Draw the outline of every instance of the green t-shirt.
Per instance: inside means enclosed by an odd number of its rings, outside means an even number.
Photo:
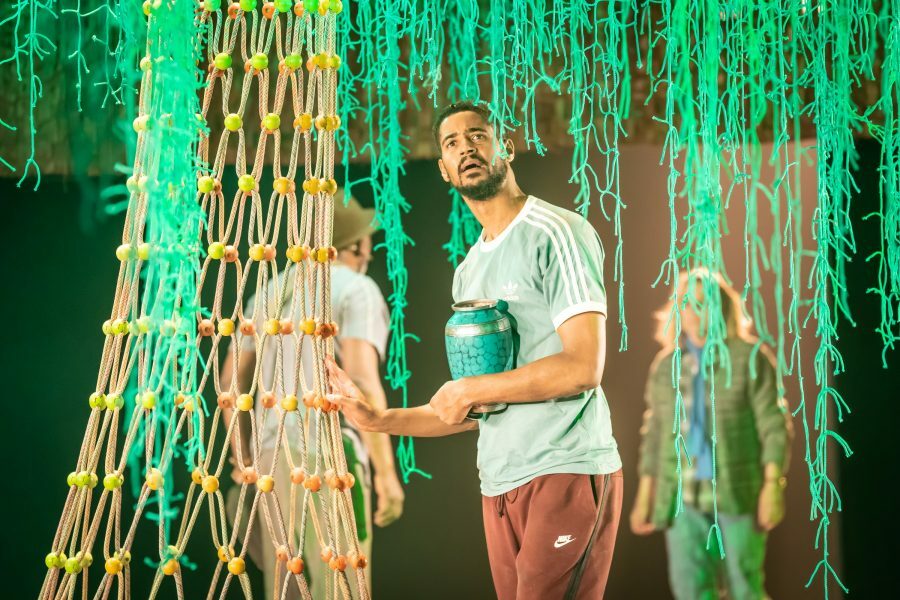
[[[530,196],[518,215],[502,233],[490,242],[479,239],[456,270],[453,285],[453,297],[455,302],[483,298],[505,300],[517,323],[520,342],[517,365],[521,366],[561,351],[563,346],[555,329],[574,315],[589,312],[606,313],[606,299],[602,275],[603,253],[598,235],[589,223],[579,215]],[[482,494],[497,497],[540,476],[555,473],[596,474],[613,473],[622,467],[612,431],[609,408],[600,387],[575,397],[525,404],[512,404],[503,412],[479,420],[478,461]]]

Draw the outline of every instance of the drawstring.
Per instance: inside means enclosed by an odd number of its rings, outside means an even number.
[[[496,497],[495,498],[495,506],[497,511],[498,517],[502,518],[505,513],[505,508],[507,500],[507,495],[510,495],[509,502],[513,503],[516,501],[518,493],[518,487],[510,492],[502,494]]]

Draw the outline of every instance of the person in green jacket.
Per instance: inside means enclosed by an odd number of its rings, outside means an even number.
[[[739,294],[719,276],[697,271],[681,276],[674,300],[657,312],[657,341],[663,346],[651,366],[645,394],[646,405],[639,462],[639,488],[630,518],[631,529],[638,536],[665,529],[670,587],[676,600],[701,600],[725,597],[737,600],[766,598],[763,569],[767,534],[785,517],[785,473],[793,431],[784,400],[779,396],[777,376],[771,352],[750,335],[750,325],[743,315]],[[711,441],[712,424],[710,370],[703,365],[710,303],[704,301],[704,289],[718,289],[726,335],[724,341],[730,360],[730,378],[720,359],[714,367],[716,446]],[[681,369],[677,382],[685,405],[680,422],[683,446],[691,461],[681,460],[684,508],[676,517],[678,476],[674,427],[676,392],[673,385],[673,354],[677,346],[681,349]],[[723,560],[714,535],[707,545],[714,518],[713,495],[713,450],[715,454],[716,505],[725,556]],[[680,302],[682,333],[676,341],[671,316],[672,302]]]

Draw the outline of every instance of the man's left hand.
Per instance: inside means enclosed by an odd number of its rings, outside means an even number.
[[[469,400],[464,380],[456,380],[445,383],[435,394],[430,401],[430,405],[441,421],[449,425],[454,425],[463,423],[472,406]]]
[[[783,520],[785,513],[785,500],[783,488],[776,481],[765,481],[760,492],[758,501],[757,522],[759,529],[766,532],[770,531]]]

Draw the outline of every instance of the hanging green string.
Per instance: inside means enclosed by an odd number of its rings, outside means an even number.
[[[476,242],[481,231],[481,227],[474,215],[455,189],[450,189],[451,201],[451,211],[448,221],[451,226],[451,239],[442,247],[448,252],[448,260],[455,268],[466,255],[470,247]]]
[[[359,154],[369,153],[371,173],[367,179],[373,189],[377,219],[386,233],[382,246],[385,251],[388,276],[393,290],[389,296],[391,337],[389,342],[386,375],[391,388],[400,391],[402,406],[409,406],[408,381],[411,375],[407,363],[407,343],[419,339],[406,331],[405,314],[407,299],[408,274],[404,259],[405,247],[413,243],[403,230],[402,217],[410,208],[399,187],[406,153],[399,116],[405,107],[402,88],[408,71],[400,56],[400,39],[414,34],[416,20],[405,21],[402,17],[413,13],[415,2],[393,2],[389,0],[378,0],[372,3],[360,3],[357,7],[354,24],[348,16],[338,20],[339,35],[353,39],[353,32],[367,32],[357,37],[358,43],[351,43],[359,69],[355,70],[350,66],[342,72],[338,92],[343,120],[355,119],[356,110],[365,110],[368,127],[367,141]],[[412,437],[401,436],[397,452],[401,473],[405,482],[414,473],[430,478],[429,474],[417,467]],[[349,107],[340,102],[358,90],[365,94],[366,104],[349,102]],[[339,139],[341,149],[352,156],[358,152],[343,134]],[[355,182],[348,178],[345,184],[349,195]]]
[[[141,239],[142,224],[135,213],[141,203],[146,201],[146,226],[142,240],[150,244],[151,255],[144,268],[141,301],[132,305],[129,321],[148,323],[149,331],[140,337],[132,352],[144,351],[145,358],[131,383],[127,398],[149,390],[159,390],[156,409],[150,412],[156,428],[168,431],[166,436],[157,435],[152,453],[153,465],[167,464],[164,474],[165,487],[157,497],[157,511],[148,514],[148,518],[159,521],[163,539],[169,540],[171,522],[178,514],[178,497],[174,495],[173,458],[184,457],[187,469],[192,467],[196,453],[204,451],[199,445],[189,447],[173,437],[175,422],[170,420],[178,393],[196,394],[198,364],[204,363],[197,350],[195,323],[198,310],[196,284],[200,261],[198,234],[204,223],[204,213],[196,199],[196,157],[200,126],[196,115],[200,112],[198,91],[202,80],[198,66],[204,34],[196,35],[201,26],[195,21],[195,3],[191,0],[175,0],[152,8],[145,30],[152,50],[147,59],[141,87],[144,95],[140,112],[149,117],[142,142],[147,149],[129,181],[130,197],[129,215],[126,219],[133,248]],[[139,443],[133,445],[129,457],[132,492],[137,498],[143,481],[144,446]],[[195,428],[201,426],[196,411],[193,415]],[[141,426],[142,440],[148,432]],[[162,446],[166,439],[172,440],[171,445]]]
[[[881,178],[879,211],[866,217],[879,219],[881,233],[880,248],[866,260],[878,258],[878,282],[871,291],[880,297],[882,318],[878,330],[884,345],[882,356],[883,367],[887,367],[887,352],[900,342],[900,5],[895,2],[884,2],[879,20],[882,37],[885,41],[885,54],[882,66],[882,95],[879,107],[884,116],[884,127],[874,129],[875,136],[881,143]]]
[[[856,250],[849,215],[850,194],[854,190],[850,171],[856,160],[853,132],[864,123],[852,100],[851,92],[859,77],[871,77],[870,42],[872,38],[874,10],[870,0],[824,2],[814,10],[806,10],[799,16],[797,33],[806,47],[808,66],[801,76],[801,84],[814,89],[815,97],[809,108],[816,127],[818,162],[817,208],[812,218],[816,252],[810,279],[813,295],[812,310],[806,319],[815,318],[815,331],[820,344],[815,355],[814,370],[818,388],[813,415],[813,433],[810,429],[804,399],[795,412],[801,417],[806,444],[805,457],[809,470],[811,502],[810,519],[818,522],[815,543],[823,554],[806,585],[810,586],[817,575],[821,577],[825,598],[832,579],[846,591],[830,560],[829,543],[830,514],[841,509],[841,497],[828,472],[829,441],[836,442],[847,458],[851,453],[849,445],[831,426],[832,409],[840,422],[850,409],[830,380],[844,370],[843,359],[836,345],[838,320],[842,316],[852,325],[844,269],[845,263]]]
[[[18,188],[33,173],[35,180],[34,190],[38,189],[41,179],[41,171],[36,159],[36,137],[38,133],[36,125],[36,108],[44,92],[42,80],[38,72],[39,64],[57,51],[57,44],[44,32],[50,28],[47,23],[57,19],[56,0],[17,0],[11,4],[10,14],[0,19],[0,32],[5,27],[10,28],[13,42],[12,54],[0,60],[0,68],[9,63],[14,63],[18,82],[25,82],[28,92],[28,143],[29,153],[22,168],[21,178],[17,182]],[[0,163],[15,173],[16,168],[6,159],[0,156]],[[10,131],[16,131],[17,127],[0,119],[0,126]]]

